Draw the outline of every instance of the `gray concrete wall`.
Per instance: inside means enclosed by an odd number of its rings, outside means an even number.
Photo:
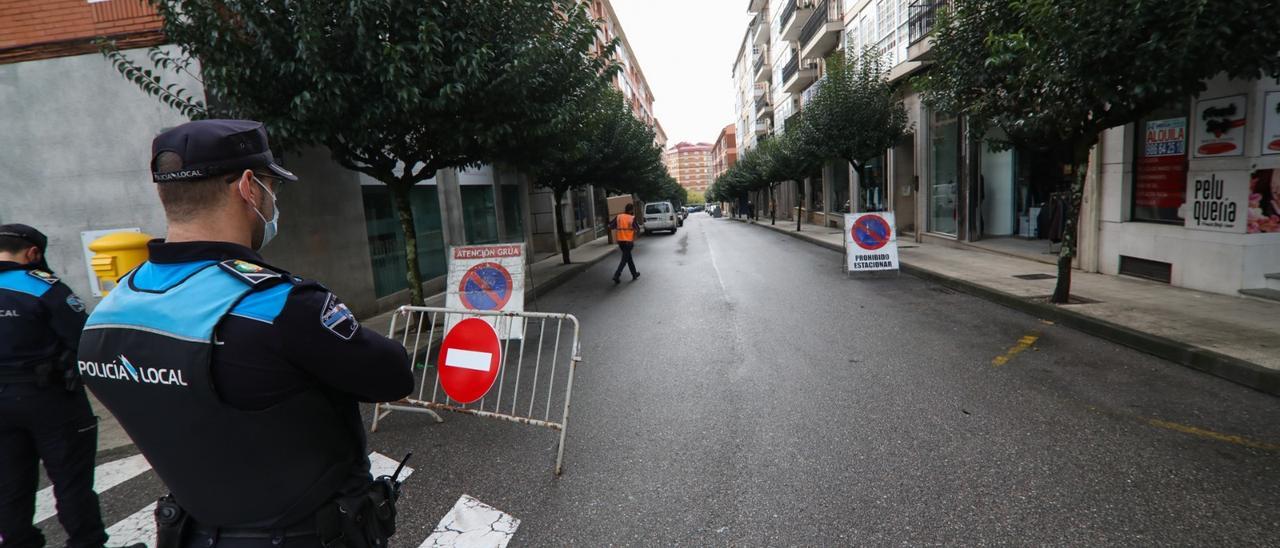
[[[36,226],[50,237],[48,256],[52,267],[91,307],[98,301],[92,297],[80,236],[81,231],[135,227],[155,236],[163,236],[165,229],[163,213],[151,181],[149,167],[151,139],[163,129],[183,123],[185,119],[123,78],[102,55],[91,54],[0,66],[0,223],[20,222]],[[137,61],[147,63],[144,48],[125,52]],[[200,86],[189,79],[173,79],[185,88],[199,90]]]
[[[319,281],[338,295],[359,317],[375,313],[378,309],[372,276],[372,269],[359,174],[341,167],[332,160],[327,149],[311,149],[299,154],[289,154],[284,157],[285,166],[300,178],[298,183],[288,185],[279,196],[280,218],[280,234],[263,251],[264,258],[270,263],[302,277]]]

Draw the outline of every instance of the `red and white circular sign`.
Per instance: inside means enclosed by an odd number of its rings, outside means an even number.
[[[446,394],[452,399],[464,405],[480,400],[491,388],[496,380],[501,364],[501,347],[496,331],[488,322],[477,318],[470,318],[461,321],[452,328],[442,341],[438,361],[439,379]]]

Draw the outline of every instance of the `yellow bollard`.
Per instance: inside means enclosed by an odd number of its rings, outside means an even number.
[[[121,277],[147,260],[149,255],[147,243],[155,238],[142,232],[115,232],[98,238],[89,244],[89,248],[94,254],[91,260],[91,267],[100,281],[100,286],[104,295],[114,288]]]

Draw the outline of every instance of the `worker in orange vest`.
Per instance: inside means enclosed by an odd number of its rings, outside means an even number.
[[[620,277],[624,267],[629,267],[633,280],[637,279],[640,275],[635,266],[632,255],[636,233],[638,229],[637,220],[633,214],[634,206],[631,202],[625,205],[624,213],[617,215],[611,223],[609,227],[615,231],[615,237],[621,252],[621,260],[612,279],[616,285],[620,282]]]

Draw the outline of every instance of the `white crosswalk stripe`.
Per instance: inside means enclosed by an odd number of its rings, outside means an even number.
[[[520,524],[520,520],[464,494],[455,504],[448,514],[439,522],[432,534],[418,548],[504,548],[510,541]]]
[[[129,480],[151,469],[151,467],[142,454],[132,456],[100,465],[95,469],[94,492],[101,493]],[[56,515],[56,499],[53,493],[53,485],[37,492],[35,511],[33,523],[38,524]]]
[[[144,543],[150,546],[154,546],[156,542],[156,527],[154,519],[155,503],[149,505],[110,527],[107,532],[113,545],[126,545],[138,543]],[[392,474],[399,465],[399,462],[377,452],[373,452],[369,455],[372,477]],[[400,474],[400,480],[407,478],[414,472],[413,468],[406,466]]]

